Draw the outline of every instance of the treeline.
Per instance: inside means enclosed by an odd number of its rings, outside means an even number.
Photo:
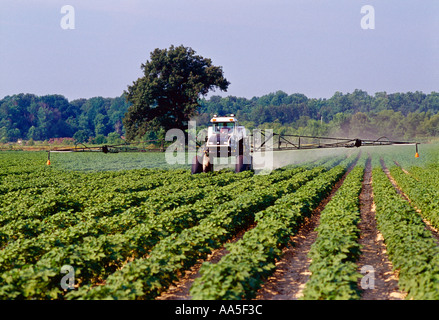
[[[198,127],[206,126],[213,114],[224,115],[234,113],[239,121],[249,129],[260,128],[268,128],[279,134],[295,134],[346,137],[371,138],[386,136],[390,139],[408,139],[439,136],[439,93],[435,92],[427,94],[418,91],[414,92],[388,94],[381,92],[371,95],[361,89],[345,94],[337,92],[329,99],[309,98],[302,94],[288,94],[281,91],[250,99],[231,96],[225,97],[215,96],[200,100],[200,115],[196,118]],[[4,143],[20,139],[40,141],[65,137],[72,137],[79,142],[93,141],[99,143],[111,137],[112,141],[124,135],[122,120],[129,106],[124,95],[114,98],[97,97],[68,101],[63,95],[51,95],[39,96],[21,93],[16,95],[7,96],[0,100],[0,142]],[[164,138],[164,131],[146,132],[145,139]]]
[[[88,99],[80,99],[69,101],[62,95],[53,95],[37,96],[33,94],[22,94],[7,96],[0,101],[0,142],[18,141],[18,139],[43,141],[53,138],[72,137],[80,142],[89,141],[89,137],[105,137],[111,135],[120,137],[123,133],[122,120],[128,107],[124,96],[113,98],[96,97]]]
[[[391,139],[407,139],[439,136],[439,92],[434,92],[427,94],[421,92],[393,93],[380,92],[373,95],[361,90],[355,90],[354,92],[345,94],[337,91],[330,99],[320,99],[310,98],[298,93],[289,95],[282,91],[265,95],[259,98],[246,99],[230,96],[225,98],[214,96],[202,101],[201,114],[198,118],[200,124],[206,125],[212,114],[235,114],[242,124],[249,128],[272,128],[276,133],[285,134],[324,135],[335,135],[343,137],[376,138],[386,136]]]

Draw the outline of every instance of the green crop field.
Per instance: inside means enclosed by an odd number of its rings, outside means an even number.
[[[311,275],[305,286],[302,299],[361,299],[363,292],[359,285],[362,274],[358,262],[363,253],[360,243],[360,198],[365,170],[371,170],[377,227],[383,236],[389,259],[398,274],[398,286],[407,299],[439,299],[439,247],[426,223],[439,229],[439,145],[420,145],[420,158],[415,158],[414,146],[368,147],[353,149],[275,152],[274,170],[260,174],[250,171],[235,173],[226,167],[211,173],[191,175],[189,164],[167,164],[164,153],[130,153],[106,154],[95,152],[51,154],[51,164],[47,165],[47,152],[0,152],[0,299],[156,299],[182,280],[184,274],[197,264],[201,265],[198,278],[192,283],[187,299],[253,299],[267,280],[276,270],[276,262],[283,260],[283,251],[293,245],[292,238],[325,199],[329,199],[320,214],[317,238],[309,252],[312,262],[309,268]],[[216,263],[207,261],[209,254],[226,246],[228,252]],[[390,174],[406,197],[397,192],[386,173]]]

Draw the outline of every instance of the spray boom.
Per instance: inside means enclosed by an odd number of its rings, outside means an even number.
[[[253,150],[256,151],[263,149],[265,146],[270,145],[274,151],[287,150],[312,149],[323,148],[349,148],[365,146],[378,146],[401,145],[416,145],[416,152],[415,157],[419,158],[418,147],[419,142],[397,141],[390,140],[384,136],[375,140],[367,139],[357,139],[328,137],[297,135],[282,135],[270,132],[266,134],[265,130],[258,130],[259,135],[263,138],[261,142],[258,146],[253,145]]]

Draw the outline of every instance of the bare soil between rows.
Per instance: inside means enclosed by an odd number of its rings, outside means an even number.
[[[276,262],[276,270],[261,287],[257,293],[256,300],[297,300],[303,297],[303,290],[311,274],[308,270],[311,260],[308,256],[311,247],[317,237],[317,233],[316,229],[319,224],[320,213],[331,199],[343,183],[346,177],[356,165],[356,161],[348,169],[342,177],[334,186],[330,193],[319,205],[301,227],[295,236],[292,237],[292,243],[295,245],[284,248],[282,258]]]
[[[311,260],[307,257],[309,251],[317,236],[316,228],[319,221],[319,212],[315,212],[312,216],[306,220],[298,232],[292,239],[294,246],[284,248],[282,258],[276,262],[276,270],[266,281],[257,292],[256,300],[297,300],[302,296],[302,292],[311,273],[308,270]]]
[[[372,168],[369,159],[366,165],[362,189],[360,196],[360,222],[358,226],[360,230],[360,235],[359,242],[362,247],[361,251],[362,253],[358,261],[359,273],[366,266],[363,270],[365,276],[373,276],[373,283],[367,282],[367,288],[362,290],[362,300],[403,300],[406,294],[402,292],[398,289],[398,278],[397,273],[393,271],[393,267],[388,257],[383,237],[377,228],[375,216],[375,205],[373,200],[372,177]],[[371,270],[374,274],[366,273],[364,270]],[[361,289],[361,279],[358,284]]]
[[[363,290],[361,300],[401,300],[405,298],[406,294],[398,289],[398,278],[397,273],[393,271],[392,265],[388,258],[383,238],[377,229],[375,217],[375,206],[373,201],[372,178],[372,170],[369,158],[366,166],[361,194],[359,198],[360,204],[360,222],[358,226],[360,233],[359,243],[362,247],[362,254],[358,262],[358,271],[361,272],[363,266],[368,266],[368,270],[374,270],[373,274],[363,274],[373,277],[373,283],[367,282],[371,287]],[[294,238],[296,245],[285,249],[283,257],[277,263],[277,268],[275,272],[267,281],[258,292],[257,299],[266,300],[296,300],[302,297],[302,293],[311,274],[308,268],[311,262],[307,255],[317,236],[316,228],[319,222],[320,213],[341,185],[350,170],[348,170],[344,177],[339,181],[330,194],[303,226]],[[361,279],[358,284],[361,289]]]

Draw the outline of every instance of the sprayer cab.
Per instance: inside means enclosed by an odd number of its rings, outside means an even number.
[[[212,157],[226,157],[242,155],[244,151],[244,141],[247,137],[245,127],[239,125],[237,119],[232,115],[228,117],[219,117],[215,115],[210,121],[211,124],[208,128],[208,134],[205,148],[206,148]]]
[[[235,171],[238,172],[250,169],[252,159],[250,155],[250,136],[248,135],[244,126],[240,126],[235,116],[232,114],[229,116],[219,116],[215,115],[211,118],[207,133],[206,144],[203,146],[201,155],[194,158],[192,166],[192,173],[207,172],[214,170],[212,164],[214,158],[219,158],[236,157],[236,162]]]

